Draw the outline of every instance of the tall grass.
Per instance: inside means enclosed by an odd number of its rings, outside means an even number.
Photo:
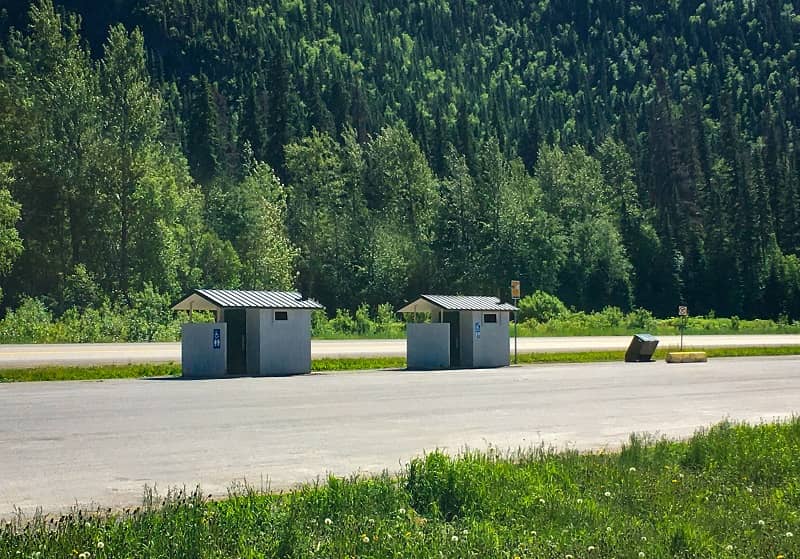
[[[181,323],[189,319],[182,313],[173,313],[169,308],[169,298],[147,289],[135,297],[130,306],[104,303],[96,308],[70,308],[59,314],[54,313],[41,299],[25,299],[18,309],[10,310],[0,322],[0,343],[58,343],[176,341],[180,338]],[[554,296],[545,295],[548,306],[541,308],[523,305],[526,299],[521,300],[519,336],[629,335],[640,332],[649,332],[659,335],[677,334],[678,318],[657,319],[648,310],[638,309],[625,313],[614,306],[592,313],[570,310]],[[401,339],[405,337],[405,323],[388,303],[372,308],[363,303],[355,312],[339,308],[331,318],[323,310],[312,314],[312,337],[319,339]],[[800,333],[800,324],[783,317],[778,321],[762,319],[746,320],[737,317],[719,318],[713,315],[689,318],[686,334],[761,334]],[[196,312],[193,316],[194,321],[211,321],[212,314]]]
[[[275,496],[251,490],[234,491],[224,500],[210,501],[200,492],[173,492],[162,500],[149,493],[142,507],[121,512],[95,511],[94,515],[78,511],[56,518],[39,517],[10,522],[0,529],[0,557],[24,557],[273,558],[560,558],[565,559],[594,557],[641,558],[701,557],[790,559],[800,556],[800,419],[784,423],[752,426],[725,423],[698,433],[685,443],[633,436],[620,452],[557,453],[542,449],[509,454],[468,452],[456,459],[437,452],[412,461],[399,476],[335,478]]]

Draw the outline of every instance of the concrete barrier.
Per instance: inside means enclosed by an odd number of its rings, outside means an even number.
[[[694,363],[707,362],[708,358],[706,352],[694,351],[689,352],[670,352],[666,354],[666,363]]]

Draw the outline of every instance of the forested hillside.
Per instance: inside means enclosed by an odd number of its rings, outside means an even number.
[[[146,293],[172,297],[191,287],[298,288],[332,308],[402,301],[423,291],[505,294],[510,279],[521,279],[525,291],[547,290],[579,309],[646,307],[663,316],[684,302],[696,313],[800,318],[800,14],[796,3],[771,0],[563,0],[117,0],[101,3],[89,0],[10,2],[0,20],[0,277],[5,305],[16,306],[24,296],[38,296],[56,311],[101,305],[105,300],[131,302]]]

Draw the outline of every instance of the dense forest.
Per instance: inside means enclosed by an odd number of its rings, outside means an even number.
[[[331,308],[404,301],[422,292],[506,294],[510,279],[521,279],[524,291],[544,290],[581,310],[645,307],[660,315],[674,314],[677,303],[688,304],[694,313],[800,318],[800,19],[797,2],[732,0],[185,0],[40,0],[6,3],[0,19],[0,280],[5,307],[15,307],[26,297],[37,297],[57,313],[114,301],[130,304],[144,293],[169,299],[192,287],[297,288]]]

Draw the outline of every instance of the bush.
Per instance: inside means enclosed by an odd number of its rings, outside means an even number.
[[[555,296],[539,290],[532,294],[521,299],[518,304],[520,321],[535,320],[538,322],[547,322],[551,320],[568,316],[569,312],[563,302]]]
[[[0,327],[0,337],[4,343],[45,343],[53,341],[51,336],[52,324],[52,314],[41,300],[33,298],[25,298],[17,310],[9,310]]]

